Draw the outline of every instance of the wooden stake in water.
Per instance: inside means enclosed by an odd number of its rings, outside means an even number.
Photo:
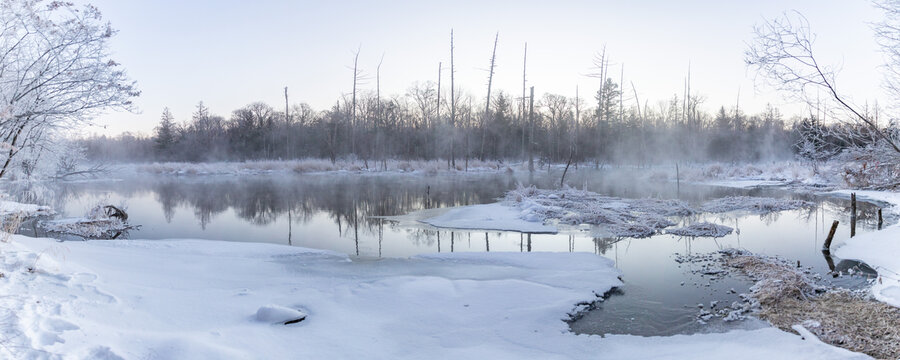
[[[851,222],[850,226],[851,228],[851,232],[850,236],[854,238],[856,230],[857,208],[856,195],[855,193],[851,193]]]
[[[826,252],[829,252],[832,241],[837,229],[839,222],[838,220],[834,220],[828,235],[826,239],[822,250]]]
[[[878,230],[881,230],[883,223],[882,210],[883,209],[879,208],[877,213],[878,215]]]

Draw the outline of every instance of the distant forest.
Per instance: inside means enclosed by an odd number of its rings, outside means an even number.
[[[445,159],[452,164],[468,159],[520,161],[531,156],[542,162],[586,161],[642,164],[673,160],[754,161],[789,158],[796,153],[804,119],[785,120],[777,108],[769,106],[762,113],[749,115],[734,107],[711,114],[697,109],[704,99],[700,96],[674,97],[655,106],[625,106],[621,88],[612,79],[608,79],[590,99],[548,94],[532,100],[530,96],[514,97],[501,91],[491,98],[489,107],[470,96],[456,96],[455,105],[431,82],[414,84],[405,94],[386,98],[373,92],[340,99],[328,110],[316,110],[304,103],[291,105],[286,111],[261,102],[255,102],[233,111],[228,118],[215,114],[200,101],[189,120],[179,122],[168,109],[164,110],[152,136],[124,134],[115,137],[97,136],[81,140],[92,160],[111,161],[184,161],[188,162],[310,158],[376,160],[387,159]]]

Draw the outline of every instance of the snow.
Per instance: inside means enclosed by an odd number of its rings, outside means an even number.
[[[352,260],[343,254],[268,244],[189,240],[118,240],[58,243],[54,240],[13,236],[13,241],[3,245],[0,311],[5,320],[0,325],[5,341],[0,358],[93,359],[188,358],[192,359],[383,358],[411,358],[584,359],[602,357],[626,359],[688,359],[706,358],[759,359],[792,359],[801,356],[819,359],[861,359],[866,357],[771,328],[733,331],[728,333],[648,338],[622,335],[601,336],[573,335],[563,321],[576,306],[622,284],[611,260],[588,253],[465,253],[424,255],[406,259]],[[302,314],[306,320],[285,326],[280,321]]]
[[[12,201],[0,200],[0,216],[4,216],[12,214],[18,214],[22,216],[29,217],[45,215],[51,215],[53,212],[51,207],[32,204],[25,204]]]
[[[274,304],[271,304],[260,307],[257,311],[256,316],[256,321],[286,325],[292,322],[299,322],[306,319],[308,315],[304,312],[300,310]]]
[[[873,284],[872,291],[875,298],[896,307],[900,307],[900,256],[900,224],[896,224],[879,231],[865,233],[849,239],[841,246],[835,250],[835,256],[846,259],[857,259],[863,261],[877,270],[879,274],[878,280]],[[883,191],[858,191],[843,190],[827,193],[834,196],[849,197],[850,193],[855,192],[858,200],[889,204],[890,208],[884,209],[896,215],[900,214],[900,193],[895,193]]]
[[[459,229],[469,229],[515,231],[526,233],[557,233],[556,226],[544,225],[542,220],[530,215],[530,208],[522,210],[510,205],[502,203],[493,203],[452,208],[440,215],[424,219],[420,221],[436,227]]]

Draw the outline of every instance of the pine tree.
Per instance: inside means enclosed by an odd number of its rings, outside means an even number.
[[[162,113],[159,125],[155,129],[155,148],[160,156],[167,157],[170,155],[177,140],[177,126],[174,121],[174,118],[167,106]]]

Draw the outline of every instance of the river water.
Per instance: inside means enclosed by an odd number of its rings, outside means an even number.
[[[675,261],[681,255],[702,254],[728,248],[745,249],[756,253],[779,256],[824,275],[833,267],[854,265],[837,259],[826,259],[820,250],[831,220],[849,221],[849,201],[810,194],[798,194],[771,188],[740,189],[636,180],[628,171],[569,171],[567,183],[605,195],[629,198],[679,198],[697,206],[705,201],[735,195],[800,199],[815,202],[815,208],[760,215],[746,213],[704,214],[674,220],[683,225],[702,220],[729,226],[739,230],[722,238],[687,238],[664,234],[642,239],[597,237],[602,232],[588,226],[564,227],[559,234],[526,234],[492,231],[460,231],[434,228],[423,224],[391,221],[383,218],[417,211],[492,202],[520,183],[546,188],[558,186],[560,172],[527,174],[479,174],[438,176],[325,174],[305,175],[283,174],[243,176],[150,176],[109,181],[92,181],[21,185],[7,190],[21,200],[51,205],[64,216],[82,216],[96,204],[124,205],[132,222],[143,226],[127,235],[134,239],[188,238],[270,243],[331,250],[362,258],[405,257],[423,253],[471,251],[521,251],[590,252],[610,258],[623,273],[624,286],[595,309],[569,325],[577,333],[608,334],[663,335],[727,330],[732,328],[763,326],[753,321],[702,324],[696,321],[699,305],[717,301],[726,305],[738,300],[738,293],[747,292],[751,282],[737,275],[714,281],[694,272],[701,264]],[[860,202],[857,233],[875,230],[877,206]],[[849,287],[864,285],[865,278],[846,276],[827,280]],[[838,246],[849,237],[849,226],[840,226],[833,246]],[[25,227],[22,232],[43,235],[38,227]]]

